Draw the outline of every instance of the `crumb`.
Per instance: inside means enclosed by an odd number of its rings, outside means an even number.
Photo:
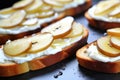
[[[59,71],[58,73],[54,75],[54,78],[57,78],[63,74],[63,72]]]

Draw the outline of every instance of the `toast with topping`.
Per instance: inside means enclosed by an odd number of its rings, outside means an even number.
[[[64,59],[74,54],[76,51],[78,49],[87,43],[88,34],[88,30],[82,25],[74,21],[73,17],[66,17],[42,29],[41,32],[34,34],[30,35],[32,36],[27,36],[23,38],[18,39],[11,41],[10,40],[5,43],[7,44],[1,45],[0,50],[0,55],[1,53],[0,60],[0,76],[3,77],[8,77],[17,75],[25,73],[30,71],[39,70],[59,62]],[[66,23],[67,20],[67,25]]]
[[[96,41],[93,42],[83,47],[76,52],[76,56],[79,63],[82,67],[95,71],[107,73],[119,73],[120,71],[120,67],[119,69],[120,65],[120,36],[118,36],[119,33],[117,32],[120,32],[120,28],[111,28],[113,29],[108,29],[107,32],[108,35],[107,35],[103,37],[102,37]],[[114,35],[115,34],[117,35]]]
[[[97,29],[103,30],[104,31],[108,29],[113,28],[120,27],[120,1],[118,0],[108,0],[110,1],[106,0],[105,1],[101,1],[97,4],[95,5],[91,8],[85,13],[85,16],[91,26]]]
[[[44,27],[48,25],[57,21],[66,16],[75,16],[75,15],[85,11],[86,10],[91,6],[91,0],[67,0],[63,1],[59,0],[51,0],[53,1],[47,0],[20,0],[12,5],[11,7],[0,10],[0,44],[2,44],[6,42],[8,39],[13,40],[24,37],[25,36],[38,32]]]

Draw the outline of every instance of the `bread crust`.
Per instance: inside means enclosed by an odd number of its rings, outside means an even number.
[[[83,47],[76,52],[76,57],[80,65],[85,68],[96,71],[100,72],[109,73],[119,73],[120,71],[120,67],[119,69],[120,65],[120,61],[110,62],[108,62],[106,63],[95,60],[86,55],[86,53],[85,53],[87,48],[91,45],[94,44],[96,44],[96,41]]]
[[[36,58],[31,61],[20,64],[14,63],[10,64],[12,63],[7,64],[9,63],[2,64],[1,62],[0,67],[0,76],[3,77],[8,77],[17,75],[28,72],[31,70],[36,70],[44,68],[54,64],[61,61],[61,60],[65,59],[70,56],[76,53],[77,48],[78,49],[87,43],[88,34],[88,30],[84,27],[83,26],[84,32],[83,30],[83,35],[82,39],[81,39],[78,41],[74,43],[67,47],[66,47],[61,51],[53,55],[44,56],[42,57]]]
[[[17,34],[11,35],[13,34],[4,34],[6,35],[0,34],[0,44],[4,44],[6,41],[10,39],[11,40],[13,40],[24,37],[24,36],[31,35],[31,34],[39,32],[41,29],[42,28],[49,25],[50,24],[55,22],[65,17],[66,16],[75,16],[75,15],[85,11],[86,10],[92,5],[92,1],[91,0],[87,0],[86,3],[83,4],[78,6],[78,7],[73,8],[65,10],[64,12],[60,13],[58,17],[52,21],[47,23],[45,23],[41,25],[43,27],[39,28],[38,28],[35,30],[24,32]]]
[[[116,22],[109,22],[98,20],[96,20],[89,15],[88,10],[85,14],[85,16],[91,26],[97,29],[99,29],[103,31],[104,31],[111,28],[115,28],[120,26],[120,23]]]

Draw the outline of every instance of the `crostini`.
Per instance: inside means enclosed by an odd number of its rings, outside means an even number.
[[[120,28],[115,28],[111,29],[108,29],[107,32],[108,35],[107,35],[103,37],[102,37],[96,41],[93,42],[83,47],[77,51],[76,56],[78,61],[80,65],[88,69],[100,72],[109,73],[119,73],[120,71],[120,67],[119,69],[120,65],[120,35],[119,37],[120,33]]]
[[[46,26],[54,22],[59,20],[64,17],[70,15],[68,16],[73,16],[82,12],[83,12],[88,9],[91,5],[91,0],[58,0],[21,0],[15,3],[11,7],[0,10],[0,44],[2,44],[6,42],[8,39],[13,40],[24,37],[24,36],[29,35],[36,32],[39,32],[43,26]]]
[[[120,0],[111,0],[107,1],[109,0],[103,0],[105,1],[100,1],[100,2],[89,9],[85,14],[85,16],[91,26],[93,27],[104,31],[108,29],[113,28],[120,27]]]
[[[61,61],[61,60],[65,59],[69,56],[73,55],[76,51],[78,49],[87,43],[88,34],[88,30],[82,25],[74,21],[74,18],[69,16],[70,17],[66,17],[42,29],[41,32],[34,34],[30,35],[32,36],[27,36],[23,38],[17,39],[12,41],[8,40],[5,45],[1,45],[0,50],[0,76],[5,77],[13,76],[28,72],[32,70],[38,70],[49,66]]]

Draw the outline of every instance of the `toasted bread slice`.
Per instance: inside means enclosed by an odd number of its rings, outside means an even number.
[[[40,57],[38,57],[32,60],[25,62],[21,63],[17,63],[12,61],[7,61],[4,63],[0,63],[0,76],[3,77],[8,77],[17,75],[22,74],[28,72],[32,70],[39,70],[43,68],[47,67],[61,61],[61,60],[65,59],[70,56],[74,54],[76,51],[78,49],[87,43],[88,34],[88,30],[83,26],[80,26],[83,28],[83,32],[80,36],[82,35],[82,38],[77,41],[73,43],[68,46],[67,46],[60,51],[54,54],[45,55]],[[27,37],[33,37],[31,36],[33,35],[29,36]],[[39,34],[41,33],[36,33]],[[78,24],[77,22],[76,24]]]
[[[120,26],[120,23],[116,22],[109,22],[98,20],[95,19],[91,17],[88,13],[87,11],[85,14],[85,16],[88,21],[90,25],[97,29],[99,29],[103,31],[104,31],[111,28],[115,28]]]
[[[85,0],[87,1],[83,4],[81,4],[76,7],[67,9],[61,12],[55,12],[58,13],[58,17],[54,19],[50,19],[50,21],[48,21],[40,25],[39,26],[37,29],[30,30],[23,32],[15,34],[5,34],[7,33],[3,34],[0,34],[0,44],[4,44],[6,41],[10,39],[11,40],[13,40],[24,37],[25,36],[35,33],[40,31],[41,29],[42,28],[48,25],[50,25],[50,24],[55,22],[61,19],[66,16],[75,16],[75,15],[85,11],[86,10],[91,6],[92,2],[91,0]],[[6,11],[0,12],[2,15],[2,13],[5,14],[7,13],[7,9]],[[10,8],[8,8],[8,13],[9,11],[10,10],[12,9]],[[12,10],[12,12],[15,12],[16,8],[15,10]],[[18,9],[19,10],[22,8]]]
[[[120,19],[119,14],[120,16],[120,9],[119,11],[120,4],[119,6],[120,2],[119,0],[109,0],[111,1],[103,0],[105,1],[101,1],[99,2],[95,5],[90,8],[85,14],[86,19],[88,20],[89,24],[95,28],[100,29],[104,31],[111,28],[115,28],[120,26]]]
[[[79,63],[82,67],[92,70],[100,72],[109,73],[119,73],[120,71],[120,67],[119,69],[120,65],[120,61],[118,60],[119,61],[109,62],[103,62],[96,60],[93,59],[88,56],[88,52],[87,54],[86,51],[91,45],[96,45],[96,41],[94,42],[93,42],[83,47],[76,52],[76,56]]]

